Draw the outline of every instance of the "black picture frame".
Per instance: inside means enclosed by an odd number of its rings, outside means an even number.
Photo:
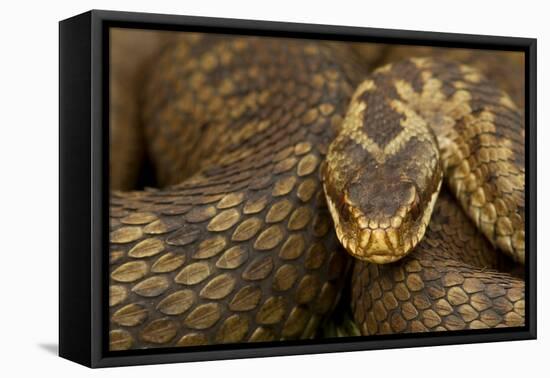
[[[335,26],[123,12],[93,10],[59,22],[59,140],[60,172],[59,213],[59,356],[90,367],[100,367],[287,355],[488,342],[535,339],[537,334],[536,301],[536,39]],[[104,301],[108,298],[107,271],[108,257],[103,251],[108,250],[109,156],[108,139],[109,69],[108,65],[109,31],[110,27],[308,38],[345,41],[391,43],[414,45],[521,51],[525,53],[526,109],[526,247],[529,252],[526,259],[526,325],[520,328],[478,330],[362,338],[333,339],[325,341],[303,341],[193,347],[183,349],[165,348],[119,352],[108,352],[108,315]]]

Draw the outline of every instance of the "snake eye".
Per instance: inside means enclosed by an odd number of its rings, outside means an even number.
[[[420,198],[416,189],[415,191],[414,198],[410,206],[410,213],[413,219],[417,219],[420,215],[421,213]]]
[[[344,206],[342,213],[342,217],[345,222],[349,222],[350,220],[350,212],[348,207],[346,206]]]
[[[342,199],[340,203],[339,210],[340,215],[341,219],[345,222],[349,222],[350,218],[350,212],[347,203]]]

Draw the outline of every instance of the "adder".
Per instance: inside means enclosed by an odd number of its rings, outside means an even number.
[[[140,145],[112,144],[112,170],[135,178],[139,169],[138,156],[148,155],[158,188],[126,191],[112,190],[110,204],[110,258],[109,307],[110,350],[283,340],[315,337],[339,300],[352,309],[354,323],[363,335],[518,326],[524,325],[524,281],[509,265],[521,266],[525,260],[524,223],[524,129],[521,109],[498,86],[473,67],[438,57],[417,57],[382,66],[373,71],[348,45],[301,40],[249,37],[194,36],[169,43],[147,68],[143,85],[128,91],[138,101],[112,132],[112,142],[124,134]],[[142,149],[131,156],[126,151]]]

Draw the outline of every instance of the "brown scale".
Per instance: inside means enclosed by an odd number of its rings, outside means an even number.
[[[392,98],[397,97],[423,119],[434,130],[441,152],[441,159],[446,179],[450,188],[473,221],[493,244],[520,263],[525,262],[524,237],[524,168],[520,165],[523,160],[524,151],[522,136],[524,126],[521,113],[510,97],[484,78],[480,72],[470,67],[446,60],[426,58],[417,58],[386,66],[371,78],[377,88],[366,92],[364,101],[370,103],[377,98],[377,89]],[[406,143],[393,154],[398,158],[411,149],[410,143]],[[394,121],[387,128],[399,128]],[[373,128],[372,122],[362,128]],[[346,151],[340,145],[341,155]],[[429,159],[418,157],[421,162]],[[337,170],[337,163],[330,170]],[[362,101],[360,96],[356,102]],[[369,129],[368,136],[373,133]]]
[[[509,271],[513,264],[497,252],[482,236],[447,192],[441,192],[429,226],[424,238],[413,252],[396,264],[381,265],[360,263],[355,263],[352,279],[352,309],[354,317],[363,335],[437,331],[448,331],[485,328],[524,326],[525,316],[524,280],[502,272]]]
[[[348,77],[361,69],[345,68],[322,47],[313,43],[241,38],[218,44],[212,40],[178,52],[178,46],[166,51],[150,74],[144,97],[153,99],[144,108],[145,131],[154,165],[162,183],[179,183],[176,186],[142,192],[113,193],[111,232],[110,311],[111,350],[302,338],[312,337],[339,297],[349,261],[336,240],[322,190],[319,171],[326,150],[317,147],[333,137],[332,114],[343,114],[354,84]],[[282,63],[294,67],[283,79],[276,77]],[[312,75],[323,74],[313,85]],[[195,175],[184,181],[178,181],[196,171]],[[185,148],[183,139],[193,143]]]
[[[458,196],[463,208],[494,245],[508,254],[516,261],[524,262],[524,156],[522,136],[522,116],[510,98],[487,81],[478,71],[446,60],[416,59],[384,67],[379,74],[404,80],[405,84],[395,85],[401,99],[410,103],[433,127],[438,138],[447,180],[452,191]],[[356,263],[353,275],[353,309],[354,317],[364,335],[461,329],[524,326],[524,286],[521,271],[518,278],[486,269],[511,270],[498,263],[501,259],[485,240],[475,233],[475,229],[458,209],[454,207],[445,193],[440,199],[426,235],[410,256],[396,263],[383,266],[372,264]],[[448,114],[437,115],[444,108],[451,110]],[[383,84],[377,81],[378,88],[384,93]],[[477,241],[480,245],[464,243]],[[477,260],[489,256],[490,260]],[[363,100],[372,103],[370,97]]]
[[[383,64],[395,62],[415,56],[420,57],[438,57],[463,63],[476,68],[482,72],[491,80],[496,83],[507,93],[511,96],[520,109],[524,108],[525,89],[524,76],[524,54],[521,52],[512,52],[489,50],[427,47],[394,45],[386,48],[385,53],[380,60],[379,64]]]

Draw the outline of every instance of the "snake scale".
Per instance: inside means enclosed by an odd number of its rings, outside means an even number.
[[[379,68],[369,75],[370,67],[350,46],[301,40],[248,37],[219,38],[196,35],[169,43],[147,68],[143,86],[132,88],[140,97],[129,116],[117,118],[133,125],[139,117],[143,128],[127,132],[145,145],[143,154],[149,155],[159,188],[112,192],[110,212],[110,270],[109,305],[111,350],[314,338],[341,298],[348,301],[356,324],[362,335],[517,326],[524,325],[524,281],[517,269],[524,261],[524,163],[522,114],[510,97],[469,66],[438,58],[409,59]],[[113,159],[129,146],[111,147]],[[136,177],[131,166],[115,170]]]

